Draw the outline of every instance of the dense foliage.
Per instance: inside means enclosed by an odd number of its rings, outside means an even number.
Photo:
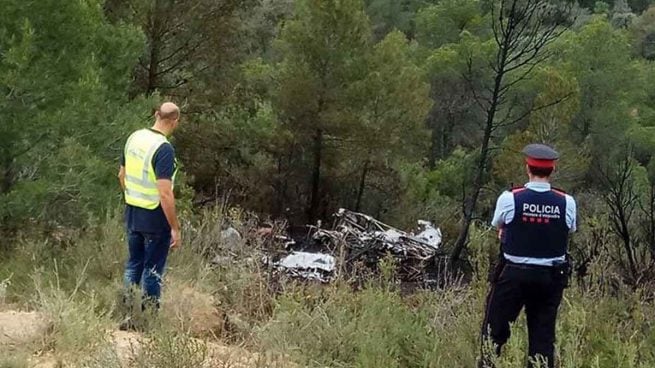
[[[197,205],[223,199],[234,205],[297,224],[328,218],[339,206],[359,210],[404,227],[421,217],[435,220],[443,229],[447,246],[458,259],[467,253],[470,226],[485,226],[499,191],[525,180],[519,150],[527,141],[549,142],[563,154],[554,183],[579,197],[582,232],[572,246],[582,269],[606,247],[632,284],[652,278],[655,238],[655,10],[647,0],[583,1],[577,3],[541,0],[191,0],[86,0],[70,2],[0,0],[0,207],[1,232],[11,238],[28,230],[66,239],[66,232],[81,228],[119,206],[120,195],[114,175],[123,139],[135,128],[149,124],[153,106],[167,97],[183,105],[183,121],[174,141]]]

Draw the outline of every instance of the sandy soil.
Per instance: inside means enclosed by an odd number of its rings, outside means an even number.
[[[0,348],[7,351],[39,342],[47,333],[50,325],[46,316],[36,312],[5,311],[0,313]],[[202,340],[197,340],[198,342],[206,345],[208,357],[202,367],[207,368],[250,368],[273,367],[293,367],[296,365],[279,361],[279,358],[250,352],[242,348],[224,345],[217,342]],[[113,351],[118,359],[122,367],[128,368],[134,366],[134,361],[144,343],[148,342],[141,333],[120,331],[108,331]],[[51,368],[60,367],[55,352],[44,353],[35,351],[35,355],[32,360],[30,366],[36,368]],[[64,362],[63,367],[75,367],[74,362]],[[35,344],[35,349],[39,345]]]

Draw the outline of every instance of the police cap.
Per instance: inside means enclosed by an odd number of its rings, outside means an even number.
[[[546,145],[542,144],[529,144],[522,151],[525,155],[527,164],[534,167],[547,168],[553,168],[555,165],[555,161],[559,158],[559,154],[552,148]]]

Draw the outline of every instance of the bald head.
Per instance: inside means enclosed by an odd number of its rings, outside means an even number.
[[[170,123],[177,121],[179,119],[180,113],[179,107],[175,104],[171,102],[165,102],[158,108],[155,114],[157,120],[161,120]]]
[[[180,112],[179,107],[175,104],[171,102],[165,102],[156,110],[155,115],[156,120],[152,128],[162,133],[169,137],[177,127],[179,122]]]

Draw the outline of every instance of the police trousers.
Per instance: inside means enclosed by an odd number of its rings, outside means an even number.
[[[516,320],[520,312],[524,307],[527,319],[529,342],[529,355],[528,368],[534,367],[533,361],[539,360],[543,363],[545,359],[549,368],[554,367],[554,350],[556,321],[558,310],[566,284],[568,275],[561,275],[552,267],[525,265],[501,262],[492,279],[489,293],[487,297],[486,308],[482,332],[483,342],[490,340],[495,344],[495,354],[500,355],[502,347],[510,337],[510,324]],[[486,361],[483,348],[482,367],[491,367]]]

